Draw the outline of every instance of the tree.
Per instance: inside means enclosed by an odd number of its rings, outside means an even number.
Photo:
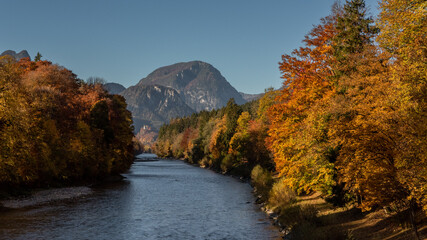
[[[330,129],[328,133],[329,137],[340,149],[336,164],[339,171],[340,180],[345,183],[346,189],[360,197],[361,209],[368,210],[375,206],[386,206],[405,197],[406,190],[397,179],[398,168],[396,164],[396,150],[400,148],[395,141],[397,136],[395,130],[397,118],[394,104],[389,94],[396,91],[389,77],[387,59],[387,54],[379,54],[375,46],[365,46],[365,51],[358,54],[353,54],[347,59],[357,62],[355,71],[348,75],[340,77],[339,86],[347,90],[343,93],[338,94],[331,99],[329,110],[331,117]]]
[[[396,164],[399,168],[398,181],[410,191],[407,200],[413,203],[418,203],[427,213],[427,124],[427,74],[427,40],[426,36],[427,28],[427,3],[422,0],[405,1],[389,0],[383,0],[380,4],[381,10],[378,25],[382,31],[378,38],[380,45],[386,49],[391,55],[391,74],[390,78],[399,90],[393,95],[397,106],[399,110],[398,114],[400,125],[395,129],[399,134],[395,140],[399,147],[399,153],[396,157]]]
[[[126,109],[127,105],[125,100],[123,96],[117,95],[112,95],[111,100],[109,106],[109,119],[110,127],[112,132],[111,135],[113,136],[112,143],[112,163],[111,173],[118,174],[125,171],[130,168],[133,161],[133,138],[134,136],[133,131],[132,120],[132,116],[131,112]]]
[[[105,84],[106,81],[103,78],[99,77],[89,77],[86,81],[87,84],[92,85],[96,85],[100,84],[101,85]]]
[[[41,60],[42,56],[38,51],[37,54],[34,59],[34,62],[37,62]]]
[[[35,62],[28,59],[23,59],[18,62],[7,57],[1,57],[0,63],[0,187],[39,186],[47,186],[55,182],[70,183],[76,180],[91,180],[124,171],[130,166],[133,158],[131,116],[122,97],[107,94],[99,85],[89,85],[79,80],[75,74],[64,68],[42,60]]]
[[[111,143],[114,137],[114,133],[112,130],[109,117],[109,109],[107,101],[104,99],[97,101],[91,108],[90,113],[90,126],[95,129],[98,129],[102,131],[102,136],[106,143]]]
[[[347,0],[343,8],[338,15],[336,24],[337,34],[334,36],[333,41],[334,54],[338,62],[344,60],[347,55],[363,51],[364,46],[371,44],[374,35],[379,32],[377,28],[373,26],[373,20],[371,17],[367,17],[367,11],[364,0]]]
[[[332,15],[321,20],[321,24],[315,26],[305,38],[304,42],[306,46],[294,51],[292,55],[282,55],[282,61],[279,67],[282,73],[282,78],[284,79],[283,88],[275,99],[276,103],[271,106],[268,111],[269,118],[271,122],[269,128],[267,142],[269,149],[273,152],[276,169],[284,179],[284,183],[298,192],[309,192],[315,189],[324,188],[333,184],[331,180],[333,175],[333,165],[323,156],[324,146],[312,153],[313,146],[325,142],[325,139],[314,136],[308,131],[313,124],[309,125],[308,118],[313,107],[322,102],[327,102],[328,97],[333,93],[333,86],[330,80],[333,73],[331,69],[334,60],[331,42],[336,32],[335,25],[336,17]],[[316,112],[320,117],[315,119],[324,119],[321,112]]]
[[[249,131],[248,127],[251,117],[248,112],[242,112],[237,121],[237,126],[234,134],[229,143],[230,147],[229,148],[228,153],[234,155],[237,161],[231,165],[240,165],[247,164],[251,157],[249,153],[251,147]]]
[[[334,36],[333,41],[334,56],[336,60],[334,67],[334,78],[336,79],[355,70],[356,66],[354,61],[349,61],[348,58],[351,54],[362,52],[365,46],[373,44],[373,37],[378,33],[378,29],[373,24],[373,19],[367,15],[367,11],[364,0],[347,0],[343,7],[338,13],[336,26],[337,34]],[[338,89],[338,91],[345,91],[345,89]]]

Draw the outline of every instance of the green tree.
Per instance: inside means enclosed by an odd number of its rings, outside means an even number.
[[[104,139],[107,143],[111,143],[114,137],[114,134],[111,128],[109,117],[109,108],[106,100],[99,100],[99,101],[95,103],[92,107],[90,111],[90,126],[96,129],[102,130],[102,134]]]
[[[34,62],[37,62],[41,60],[42,56],[38,51],[37,54],[34,59]]]
[[[334,69],[335,77],[336,78],[355,70],[354,62],[348,60],[348,56],[355,53],[359,53],[363,51],[364,47],[373,43],[373,37],[378,33],[378,29],[373,24],[374,22],[372,17],[367,16],[367,10],[364,0],[346,0],[342,10],[337,11],[336,34],[333,39],[332,44],[336,61]]]
[[[371,42],[376,33],[378,33],[378,29],[373,24],[374,22],[372,18],[367,16],[367,10],[364,0],[346,0],[342,11],[338,14],[336,27],[337,33],[334,37],[333,42],[334,54],[337,60],[340,61],[344,60],[346,56],[353,53],[362,52],[365,45],[373,43]]]

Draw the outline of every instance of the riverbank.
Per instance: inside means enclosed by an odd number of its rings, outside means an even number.
[[[42,205],[58,201],[62,201],[67,200],[84,197],[89,195],[93,193],[92,189],[86,186],[80,186],[78,187],[71,187],[57,188],[41,190],[34,190],[29,196],[21,197],[13,197],[8,199],[0,200],[0,207],[8,209],[15,209],[35,206]]]
[[[284,211],[270,208],[255,188],[253,192],[260,209],[266,213],[274,225],[278,227],[284,239],[292,240],[319,239],[340,240],[344,239],[349,240],[404,240],[417,239],[414,231],[410,223],[409,215],[408,211],[398,212],[388,212],[382,209],[367,212],[363,212],[353,205],[342,207],[337,207],[325,201],[322,197],[321,193],[317,192],[307,196],[297,196],[294,204]],[[427,215],[420,210],[416,212],[415,220],[418,229],[419,239],[427,239]],[[250,179],[224,172],[218,171],[211,168],[207,168],[219,174],[226,175],[251,183]],[[290,230],[287,225],[290,222],[296,225]],[[190,165],[206,168],[207,167],[196,164]],[[184,161],[188,163],[187,159],[178,159]]]
[[[354,206],[340,207],[336,207],[324,200],[319,192],[307,196],[297,197],[297,202],[295,205],[300,207],[304,211],[279,211],[277,212],[267,208],[266,204],[262,203],[262,208],[276,224],[282,228],[282,232],[285,234],[284,239],[295,240],[316,239],[321,240],[325,239],[332,240],[386,240],[418,240],[411,225],[408,211],[396,212],[388,212],[384,209],[379,209],[374,211],[364,212]],[[415,213],[415,221],[418,229],[419,239],[427,239],[427,216],[420,210]],[[298,222],[289,232],[285,225],[291,221]]]

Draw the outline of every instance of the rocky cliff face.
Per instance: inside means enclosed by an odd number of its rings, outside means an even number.
[[[158,130],[163,123],[166,123],[173,118],[191,115],[195,111],[187,105],[176,90],[168,87],[156,85],[149,85],[145,86],[137,85],[128,88],[120,93],[127,100],[128,108],[132,113],[135,127],[135,132],[139,132],[141,128],[152,128],[152,130]]]
[[[196,111],[209,110],[225,106],[229,99],[233,97],[237,104],[242,104],[246,102],[233,86],[231,86],[218,70],[211,65],[207,63],[199,61],[193,61],[191,62],[179,63],[159,68],[150,74],[145,78],[141,79],[137,86],[158,85],[169,87],[175,89],[188,106]]]
[[[21,52],[17,53],[15,51],[9,50],[7,50],[3,52],[0,56],[3,56],[8,55],[13,57],[18,61],[22,58],[30,58],[30,56],[26,50],[22,50]]]

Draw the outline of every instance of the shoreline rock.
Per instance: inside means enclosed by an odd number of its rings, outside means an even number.
[[[0,202],[0,207],[8,209],[16,209],[28,207],[41,205],[56,201],[67,200],[81,197],[89,195],[93,193],[93,191],[91,188],[84,186],[74,187],[57,188],[37,191],[28,197],[2,200]]]

